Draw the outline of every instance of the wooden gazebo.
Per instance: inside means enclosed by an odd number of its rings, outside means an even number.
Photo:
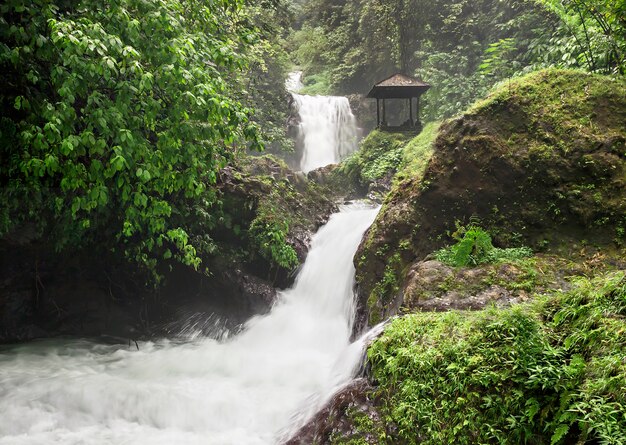
[[[366,97],[371,98],[375,98],[377,103],[377,128],[389,131],[420,131],[422,126],[419,117],[419,112],[420,96],[430,88],[430,85],[418,79],[403,74],[397,73],[388,78],[381,81],[374,85]],[[387,118],[386,99],[406,99],[408,103],[409,113],[408,120],[398,125],[389,125]],[[413,111],[413,99],[415,99],[415,115]]]

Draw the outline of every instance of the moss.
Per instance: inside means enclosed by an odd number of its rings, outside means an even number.
[[[381,280],[374,286],[368,299],[368,308],[370,315],[369,324],[375,324],[382,321],[384,315],[387,315],[387,307],[398,293],[401,285],[400,278],[403,273],[403,265],[400,253],[396,251],[388,260]]]
[[[288,272],[304,259],[306,246],[303,239],[316,230],[319,223],[319,215],[328,214],[334,207],[328,191],[322,187],[293,173],[282,160],[270,155],[264,156],[249,156],[240,158],[235,166],[222,172],[222,181],[219,186],[222,203],[225,212],[216,236],[221,240],[219,254],[228,260],[237,257],[242,261],[247,261],[266,271],[260,271],[261,274],[269,274],[273,270],[275,275],[280,268]]]
[[[396,319],[370,348],[368,354],[374,380],[378,383],[377,395],[381,397],[380,410],[387,420],[396,424],[397,428],[385,443],[462,444],[486,443],[503,444],[534,443],[595,443],[620,444],[626,441],[626,362],[626,342],[623,319],[626,315],[626,277],[623,271],[589,279],[576,280],[574,288],[567,292],[554,292],[532,303],[502,310],[493,309],[471,313],[417,313]]]
[[[586,245],[610,250],[623,243],[626,214],[626,127],[626,80],[576,71],[549,69],[527,75],[499,88],[460,116],[422,134],[423,144],[413,141],[402,151],[411,160],[411,144],[424,145],[436,134],[433,151],[424,173],[403,175],[401,167],[390,193],[358,252],[357,276],[360,300],[366,300],[385,274],[386,260],[374,254],[384,245],[390,253],[397,251],[401,240],[410,239],[411,250],[402,254],[402,270],[409,270],[411,265],[449,242],[449,237],[440,235],[454,232],[456,220],[466,225],[477,219],[492,236],[495,248],[522,245],[555,253],[582,247],[580,240],[586,240]]]
[[[394,180],[401,182],[409,179],[422,177],[425,171],[433,151],[433,143],[438,133],[441,122],[432,122],[425,125],[421,133],[409,141],[405,146],[403,152],[402,161]]]
[[[332,434],[329,441],[331,445],[368,445],[384,443],[385,439],[387,435],[385,426],[378,417],[372,418],[371,413],[365,412],[355,407],[349,407],[346,413],[347,419],[353,427],[350,435],[346,436],[339,433]]]
[[[359,150],[342,162],[340,169],[343,173],[362,186],[396,172],[403,159],[403,149],[412,137],[406,133],[393,133],[374,130],[365,138],[361,142]]]
[[[387,132],[376,130],[372,131],[360,144],[360,149],[342,163],[339,170],[362,187],[380,179],[389,178],[395,175],[394,179],[399,181],[422,175],[432,154],[432,144],[440,123],[428,123],[420,134]]]

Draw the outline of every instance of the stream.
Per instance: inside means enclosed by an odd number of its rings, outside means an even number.
[[[47,340],[0,348],[0,444],[192,444],[247,445],[280,443],[309,416],[322,406],[338,388],[349,382],[360,363],[363,349],[362,341],[349,342],[354,315],[354,274],[353,257],[363,234],[379,210],[361,202],[342,207],[313,238],[311,248],[292,288],[281,292],[277,302],[268,315],[253,317],[238,334],[229,338],[191,337],[184,341],[164,340],[128,345],[109,345],[86,340]],[[337,160],[356,148],[354,119],[346,99],[293,95],[299,103],[305,149],[302,164],[303,172]]]

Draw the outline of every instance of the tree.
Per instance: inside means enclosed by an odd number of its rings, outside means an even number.
[[[1,152],[0,235],[16,229],[23,221],[36,221],[42,239],[50,240],[58,249],[100,243],[119,245],[127,257],[153,269],[158,257],[173,257],[196,268],[199,264],[196,245],[190,241],[182,216],[199,200],[209,209],[217,200],[210,187],[216,182],[217,172],[229,161],[238,147],[260,148],[259,131],[251,121],[251,111],[235,99],[238,87],[231,79],[247,65],[246,50],[258,39],[256,29],[248,23],[243,1],[213,0],[193,3],[182,0],[83,0],[79,2],[11,0],[0,6],[0,148]]]
[[[576,43],[580,64],[590,71],[594,72],[615,73],[624,74],[626,70],[626,11],[626,0],[607,0],[599,2],[590,0],[539,0],[541,4],[554,13],[561,19],[563,25],[574,39]]]

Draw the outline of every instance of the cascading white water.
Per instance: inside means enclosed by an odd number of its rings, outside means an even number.
[[[269,315],[252,318],[241,333],[227,340],[199,339],[185,343],[166,341],[142,343],[139,350],[84,341],[44,341],[6,349],[0,357],[0,444],[10,445],[31,444],[192,444],[247,445],[276,443],[280,434],[294,422],[294,415],[302,412],[301,418],[324,402],[337,387],[350,379],[361,354],[360,346],[349,343],[353,310],[353,256],[363,233],[371,223],[377,211],[362,204],[354,204],[342,209],[314,236],[309,254],[292,288],[283,292]]]
[[[302,146],[302,157],[299,166],[304,173],[326,165],[338,162],[357,149],[358,130],[355,117],[352,112],[347,98],[334,96],[313,96],[297,94],[303,85],[300,80],[301,72],[293,72],[286,81],[287,90],[291,91],[300,119],[298,134],[299,142]]]

